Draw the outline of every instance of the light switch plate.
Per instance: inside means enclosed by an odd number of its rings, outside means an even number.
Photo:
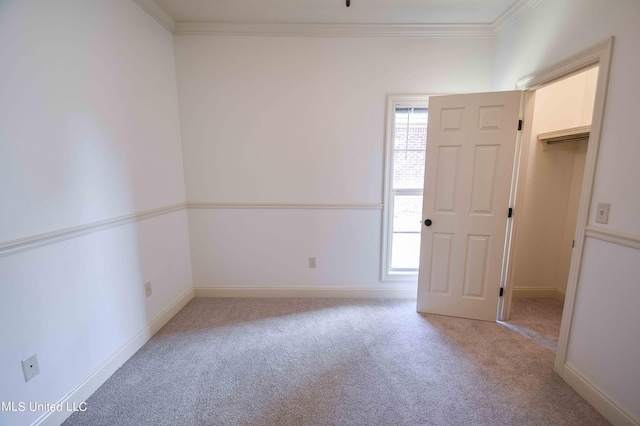
[[[610,207],[610,203],[598,203],[597,207],[596,218],[596,223],[604,224],[608,224],[608,219]]]

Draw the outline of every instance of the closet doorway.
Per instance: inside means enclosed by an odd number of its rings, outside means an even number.
[[[543,338],[556,342],[559,332],[573,249],[585,167],[586,157],[599,68],[596,66],[538,89],[526,107],[533,109],[530,135],[523,142],[520,162],[519,212],[515,223],[510,280],[512,298],[508,318],[511,323],[526,328],[529,320],[537,322],[535,333],[541,333]]]

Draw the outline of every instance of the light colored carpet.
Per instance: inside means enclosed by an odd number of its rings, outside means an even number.
[[[511,320],[503,324],[517,332],[532,339],[539,345],[553,351],[553,356],[555,357],[563,309],[563,303],[555,299],[513,299],[512,303]]]
[[[88,399],[88,411],[73,413],[65,425],[461,425],[596,425],[608,423],[553,372],[554,348],[562,306],[554,301],[515,301],[513,323],[493,323],[416,313],[414,300],[291,299],[194,299]]]

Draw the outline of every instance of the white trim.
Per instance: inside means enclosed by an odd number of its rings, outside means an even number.
[[[165,214],[185,209],[297,209],[330,210],[383,210],[383,204],[288,204],[266,203],[219,203],[189,202],[187,203],[179,203],[94,222],[8,241],[0,242],[0,257],[8,256],[47,245],[57,243],[68,239],[75,238],[91,233]]]
[[[560,374],[566,361],[570,334],[573,320],[573,313],[576,301],[585,241],[585,233],[588,222],[592,198],[604,117],[614,38],[612,37],[605,42],[583,52],[583,55],[575,55],[575,72],[580,68],[584,69],[587,60],[595,56],[599,68],[594,102],[590,136],[588,144],[576,229],[575,246],[573,250],[568,280],[563,314],[556,355],[555,370]],[[573,72],[565,62],[563,69],[568,73]]]
[[[173,33],[176,25],[174,18],[169,14],[154,0],[132,0],[137,4],[153,18],[171,33]]]
[[[392,232],[390,224],[391,210],[393,208],[392,191],[393,169],[393,150],[395,123],[395,108],[398,106],[414,106],[419,107],[428,106],[430,96],[435,95],[388,95],[386,105],[385,137],[384,160],[383,183],[383,213],[381,233],[381,261],[380,280],[384,282],[401,281],[417,281],[418,277],[418,273],[392,273],[390,265],[391,237]]]
[[[585,233],[588,221],[603,122],[614,37],[610,38],[602,42],[550,67],[530,75],[519,80],[516,85],[520,90],[534,90],[558,80],[573,75],[597,64],[599,68],[591,127],[591,132],[589,140],[577,220],[575,244],[572,255],[560,332],[559,336],[554,370],[561,375],[566,361],[569,338],[573,319],[573,314],[576,298],[585,240]]]
[[[225,297],[248,298],[411,298],[415,299],[417,292],[417,286],[399,286],[397,287],[363,288],[353,287],[194,287],[194,297]]]
[[[640,249],[640,236],[638,235],[616,231],[596,226],[590,225],[586,227],[585,236],[588,237],[636,249]]]
[[[493,24],[326,24],[304,23],[233,23],[211,22],[176,22],[174,35],[203,35],[248,36],[341,37],[395,37],[418,38],[467,38],[493,37],[495,33]]]
[[[0,257],[11,255],[24,251],[78,237],[87,234],[161,215],[184,209],[187,203],[178,203],[161,207],[103,220],[58,230],[0,243]]]
[[[521,16],[543,0],[519,0],[492,23],[486,24],[327,24],[305,23],[240,23],[218,22],[193,22],[177,21],[155,0],[132,0],[171,33],[175,35],[224,35],[247,36],[281,36],[326,37],[394,37],[417,38],[491,38],[496,36],[514,23]]]
[[[492,24],[494,36],[500,33],[514,23],[517,19],[543,0],[519,0],[513,5],[502,15],[497,19]]]
[[[194,297],[194,289],[189,289],[155,318],[142,330],[126,342],[109,356],[94,370],[57,402],[66,406],[67,403],[76,403],[76,407],[80,403],[87,400],[102,384],[172,318]],[[61,425],[72,413],[64,410],[48,412],[44,414],[35,421],[31,426],[50,425]]]
[[[549,287],[520,287],[514,286],[512,290],[513,298],[552,298],[564,302],[566,292],[560,289]]]
[[[284,209],[282,210],[297,209],[326,210],[382,210],[383,204],[360,203],[362,204],[333,204],[291,203],[287,204],[281,203],[226,203],[204,202],[187,202],[187,209]]]
[[[562,61],[553,66],[522,78],[516,82],[516,88],[520,90],[534,90],[558,80],[566,78],[581,72],[588,68],[597,65],[602,59],[604,53],[612,44],[614,38],[610,38]]]
[[[562,378],[581,396],[599,412],[610,422],[614,425],[621,426],[640,426],[640,420],[636,418],[585,376],[580,373],[571,365],[565,363],[563,371]]]
[[[380,281],[385,282],[412,282],[417,283],[418,279],[418,272],[409,272],[395,271],[381,276]]]

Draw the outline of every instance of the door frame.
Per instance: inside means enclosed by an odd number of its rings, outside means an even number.
[[[608,86],[614,37],[610,37],[606,40],[574,55],[550,67],[533,73],[517,81],[516,88],[525,91],[525,117],[522,140],[517,150],[517,158],[512,187],[512,198],[514,209],[514,223],[518,223],[519,204],[516,195],[524,190],[524,179],[518,179],[524,166],[522,146],[530,143],[535,90],[593,67],[599,67],[592,118],[591,130],[588,145],[576,227],[575,246],[572,255],[554,369],[562,378],[565,363],[579,281],[585,242],[585,234],[589,219],[603,123]],[[517,225],[508,236],[505,249],[506,279],[505,285],[506,293],[499,306],[498,320],[506,320],[509,316],[513,291],[512,278],[513,256],[509,256],[513,249],[517,231]]]

